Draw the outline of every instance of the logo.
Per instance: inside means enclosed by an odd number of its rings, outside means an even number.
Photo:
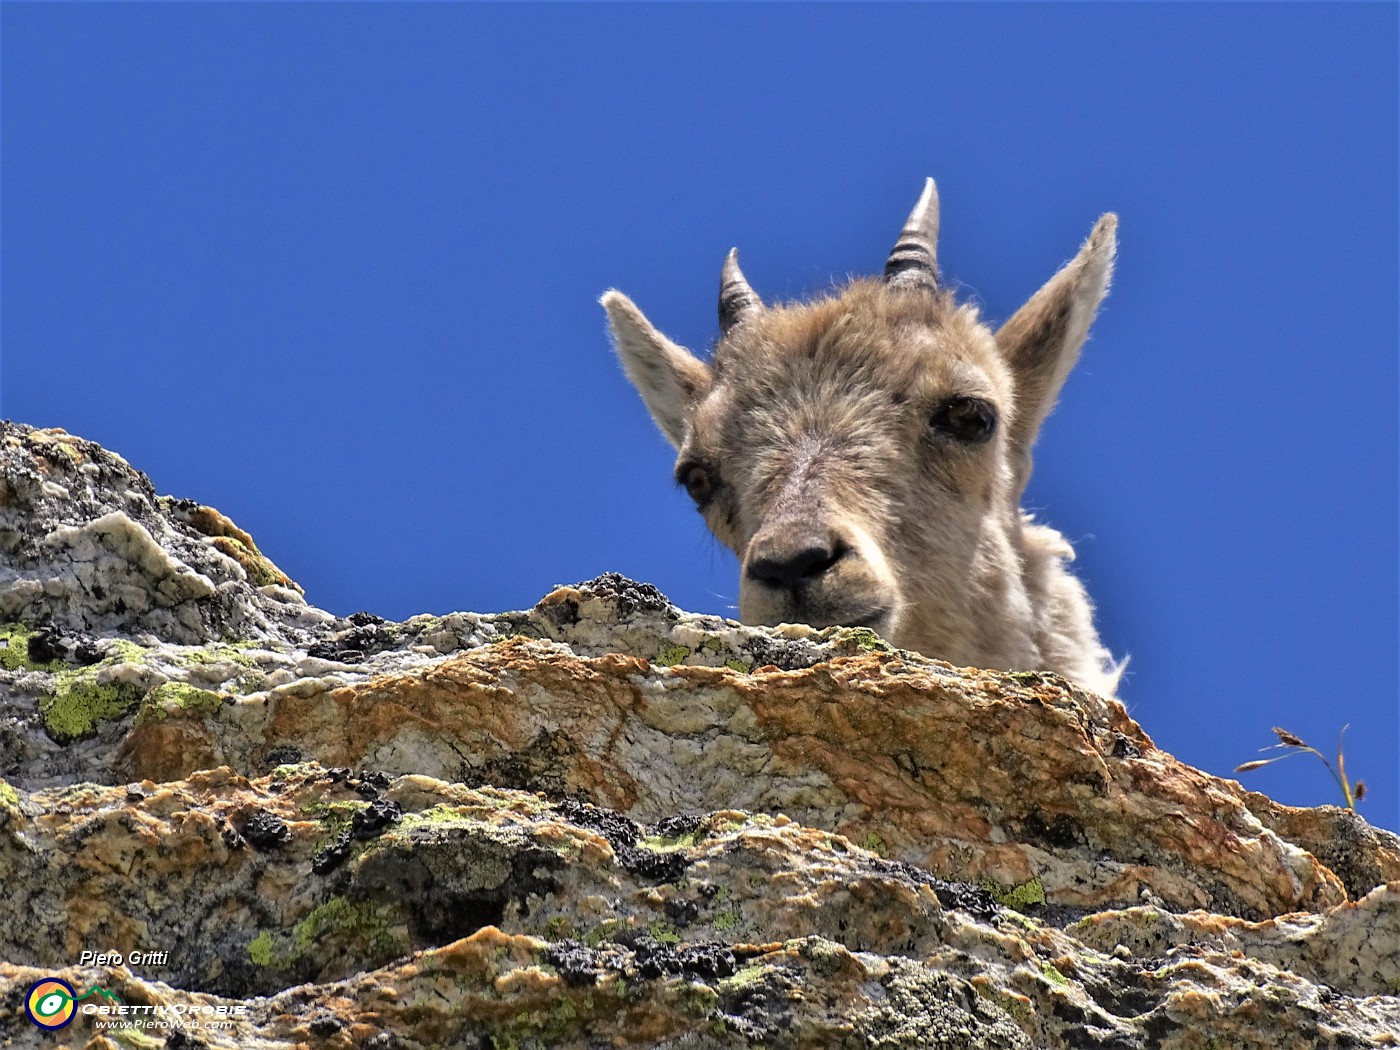
[[[77,1011],[76,1004],[87,998],[95,996],[110,1002],[120,1002],[116,995],[100,987],[94,987],[79,995],[70,984],[59,978],[50,977],[42,979],[31,986],[26,996],[25,1005],[26,1014],[37,1027],[47,1030],[59,1030],[71,1023]],[[89,1011],[94,1008],[90,1005],[83,1010]]]
[[[72,986],[59,978],[44,978],[31,986],[25,999],[25,1009],[30,1020],[41,1029],[50,1030],[62,1029],[71,1023],[76,1013],[77,996]]]

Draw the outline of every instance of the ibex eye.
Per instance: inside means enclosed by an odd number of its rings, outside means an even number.
[[[703,508],[713,495],[714,489],[714,482],[710,472],[702,464],[684,464],[676,472],[677,480],[687,491],[698,507]]]
[[[995,430],[997,419],[996,409],[988,401],[972,397],[953,397],[945,401],[936,408],[930,419],[930,426],[951,437],[966,443],[981,443],[989,439]]]

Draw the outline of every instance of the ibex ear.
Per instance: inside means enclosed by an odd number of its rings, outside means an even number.
[[[1031,473],[1031,450],[1042,423],[1052,409],[1066,377],[1077,360],[1099,305],[1108,289],[1116,251],[1116,214],[1106,214],[1099,220],[1076,257],[1067,264],[1001,327],[995,339],[1015,378],[1017,391],[1014,416],[1010,436],[1018,497]]]
[[[683,441],[691,413],[710,388],[711,378],[709,368],[684,348],[672,342],[655,329],[631,300],[617,290],[609,290],[600,300],[608,315],[612,338],[626,375],[637,389],[653,419],[672,445],[679,448]]]

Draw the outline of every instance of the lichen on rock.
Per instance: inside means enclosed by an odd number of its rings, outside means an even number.
[[[208,506],[156,495],[148,479],[102,447],[61,432],[0,424],[0,864],[8,892],[0,911],[0,992],[13,1005],[44,976],[106,990],[120,1003],[181,1008],[178,1029],[98,1031],[90,1014],[66,1029],[72,1044],[231,1047],[1038,1047],[1400,1046],[1400,840],[1347,811],[1293,809],[1182,764],[1160,750],[1119,705],[1051,676],[962,669],[893,648],[867,629],[756,628],[676,609],[656,588],[613,574],[554,590],[528,611],[417,616],[398,624],[365,611],[342,619],[314,608],[233,521]],[[28,1046],[37,1029],[16,1009],[0,1013],[0,1036]],[[78,966],[81,951],[121,951],[126,965]],[[206,1007],[232,1019],[222,1029],[197,1023]],[[160,964],[131,952],[168,949]]]

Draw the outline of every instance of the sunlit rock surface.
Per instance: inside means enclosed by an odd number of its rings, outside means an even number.
[[[1400,1046],[1400,840],[1342,809],[1293,810],[1161,753],[1119,706],[1045,674],[960,669],[888,646],[867,630],[754,629],[677,610],[654,588],[613,575],[551,592],[527,613],[340,619],[313,607],[244,532],[216,510],[161,496],[117,455],[63,433],[0,423],[0,878],[0,1036],[16,1046],[350,1047],[1337,1047]],[[88,1010],[59,1033],[43,1033],[25,1015],[26,992],[47,977],[67,980]],[[122,952],[123,965],[79,965],[83,951]]]

